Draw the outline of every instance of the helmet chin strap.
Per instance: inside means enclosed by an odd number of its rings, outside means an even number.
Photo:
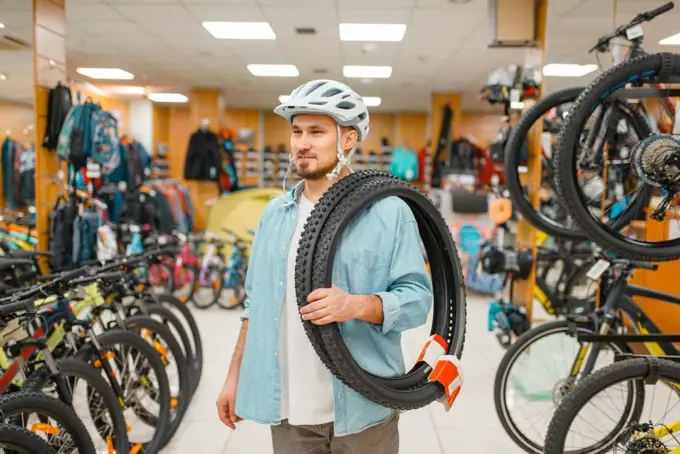
[[[350,165],[351,163],[351,157],[354,151],[355,146],[349,151],[348,156],[345,156],[342,147],[341,140],[342,138],[340,125],[337,125],[337,151],[338,163],[332,171],[326,175],[329,180],[338,178],[343,167],[347,166],[350,172],[353,172]]]

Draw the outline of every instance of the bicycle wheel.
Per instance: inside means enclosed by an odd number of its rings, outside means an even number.
[[[77,394],[79,381],[85,385],[83,390],[87,400],[87,405],[81,405],[70,402],[64,402],[73,408],[79,418],[90,432],[95,434],[92,438],[98,450],[105,450],[109,443],[118,452],[127,453],[130,449],[125,419],[119,402],[114,392],[99,371],[84,361],[76,358],[58,359],[57,364],[60,377],[65,377],[70,389],[71,395]],[[22,389],[41,392],[54,391],[54,380],[44,366],[29,375]]]
[[[672,54],[653,54],[633,59],[612,68],[601,75],[579,96],[558,138],[558,146],[556,156],[556,181],[559,192],[569,213],[577,224],[590,238],[604,249],[624,258],[641,261],[662,261],[680,258],[680,239],[653,242],[616,232],[609,223],[595,216],[588,207],[587,198],[582,189],[583,185],[577,174],[577,164],[588,159],[602,158],[598,155],[590,156],[590,150],[584,150],[581,146],[582,133],[593,112],[597,113],[600,107],[611,106],[618,103],[615,98],[618,91],[633,83],[637,86],[648,84],[656,86],[661,69],[664,55],[669,55],[671,60],[678,58]],[[651,190],[651,186],[645,183],[638,186],[635,191]],[[677,77],[680,73],[678,66],[673,66],[672,76]],[[637,143],[649,135],[640,136]],[[628,159],[628,166],[631,167],[632,160]],[[635,192],[635,201],[639,193]],[[680,222],[676,219],[669,222]]]
[[[173,335],[179,342],[187,365],[189,378],[189,390],[188,401],[192,397],[196,388],[198,378],[197,377],[198,372],[194,366],[196,363],[194,356],[193,347],[185,326],[180,320],[181,315],[177,315],[170,309],[160,304],[154,303],[149,304],[143,303],[142,313],[153,318],[161,323],[171,331]],[[181,396],[185,399],[188,397]]]
[[[191,347],[192,355],[188,356],[190,367],[194,373],[194,390],[198,385],[202,376],[203,362],[203,352],[201,335],[196,321],[188,306],[178,298],[171,294],[159,294],[155,297],[159,304],[168,309],[178,316],[187,330],[191,335],[192,344]]]
[[[194,273],[193,292],[191,295],[191,300],[197,308],[206,309],[211,307],[219,302],[223,287],[222,270],[220,267],[210,266],[204,275],[200,270]]]
[[[99,363],[102,357],[108,358],[114,369],[115,377],[109,377],[116,380],[123,393],[120,397],[125,404],[124,413],[127,423],[131,428],[127,435],[134,450],[140,444],[142,452],[151,453],[159,452],[167,437],[171,422],[171,392],[167,375],[159,353],[137,333],[116,328],[107,331],[97,336],[96,342],[100,348],[94,348],[94,344],[87,344],[80,349],[78,356],[93,363]],[[129,368],[135,368],[134,374]]]
[[[530,131],[536,122],[553,109],[560,106],[574,102],[584,89],[580,86],[555,92],[539,101],[522,115],[518,123],[513,127],[505,148],[505,175],[506,187],[510,193],[513,204],[529,223],[538,229],[553,237],[568,240],[581,240],[586,239],[586,235],[574,227],[567,227],[565,221],[559,222],[535,209],[528,197],[520,180],[520,169],[522,165],[522,159],[523,147]],[[546,157],[543,164],[552,167],[550,158]],[[554,169],[548,168],[549,173],[554,173]]]
[[[554,409],[575,384],[569,382],[570,371],[578,354],[579,345],[574,336],[567,320],[557,320],[534,327],[518,338],[505,353],[497,369],[494,386],[494,402],[498,417],[505,431],[516,444],[527,452],[533,454],[542,454],[546,430]],[[601,352],[596,367],[602,367],[613,362],[613,354],[631,352],[625,344],[610,343],[603,347],[613,353],[608,357]],[[595,334],[592,322],[576,322],[577,333]],[[533,368],[528,364],[534,357],[538,361]],[[537,416],[543,416],[542,420],[537,420]]]
[[[680,428],[674,427],[680,420],[680,395],[677,388],[680,384],[680,364],[659,358],[648,358],[642,357],[624,360],[597,371],[582,381],[562,403],[555,413],[549,427],[545,443],[545,454],[580,453],[596,454],[614,451],[624,453],[669,453],[680,448]],[[586,419],[586,411],[591,404],[598,419],[591,419],[596,433],[578,438],[579,433],[570,434],[570,430]],[[650,377],[658,377],[658,381],[648,386],[663,386],[662,391],[644,389]],[[584,448],[571,447],[577,440],[587,438]],[[616,413],[619,407],[623,407],[623,413],[620,418]],[[616,404],[620,396],[624,401],[621,406]]]
[[[0,411],[2,422],[18,417],[22,426],[42,435],[47,443],[61,453],[86,454],[96,454],[96,450],[88,431],[71,408],[59,400],[41,393],[28,391],[21,391],[0,397]],[[32,414],[39,415],[38,422],[30,422]]]
[[[232,270],[228,282],[229,286],[224,288],[224,290],[232,290],[232,295],[226,298],[218,298],[217,303],[222,309],[233,310],[243,306],[246,298],[245,289],[246,272],[242,269],[238,269],[236,270]]]
[[[296,264],[296,292],[300,308],[307,304],[307,296],[315,288],[327,288],[331,286],[334,257],[338,243],[350,222],[362,211],[375,202],[384,198],[394,196],[403,200],[413,212],[433,272],[434,314],[432,333],[438,334],[447,342],[448,354],[460,357],[463,348],[465,328],[465,293],[460,265],[450,230],[432,202],[413,186],[384,173],[366,179],[365,183],[348,190],[348,186],[356,179],[363,179],[362,172],[356,172],[342,179],[327,191],[313,210],[302,234]],[[335,375],[348,386],[375,402],[387,407],[404,410],[422,407],[442,396],[444,392],[442,385],[428,381],[429,367],[426,363],[417,363],[412,370],[402,377],[388,378],[379,377],[369,373],[357,364],[347,347],[336,323],[318,326],[304,320],[304,327],[315,349],[325,364],[332,364]]]
[[[177,431],[190,401],[190,392],[191,380],[185,355],[179,343],[168,327],[146,315],[133,315],[124,320],[125,327],[138,334],[153,346],[159,355],[169,381],[170,389],[171,422],[166,434],[162,447],[166,445]],[[156,418],[149,413],[139,413],[140,418],[144,419],[150,425],[154,425]]]
[[[56,454],[56,451],[50,445],[37,435],[23,428],[7,424],[0,424],[0,448],[9,453],[26,454]]]

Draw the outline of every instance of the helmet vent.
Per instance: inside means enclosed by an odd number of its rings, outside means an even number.
[[[355,104],[347,101],[342,101],[336,105],[337,108],[342,109],[351,110],[349,109],[353,109],[357,106]]]
[[[337,88],[332,88],[323,93],[323,97],[331,97],[336,95],[342,92],[340,89],[336,87]]]
[[[316,90],[320,87],[326,84],[326,82],[322,81],[323,82],[319,82],[311,86],[307,91],[306,95],[308,95],[312,93],[312,92]]]
[[[328,103],[325,101],[310,101],[309,104],[312,105],[325,105]]]

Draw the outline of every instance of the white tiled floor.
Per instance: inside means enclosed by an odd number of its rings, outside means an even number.
[[[497,453],[512,454],[525,452],[513,444],[501,427],[496,414],[492,392],[496,367],[503,353],[494,336],[486,330],[489,298],[469,294],[468,300],[467,337],[462,362],[465,375],[464,390],[449,413],[445,412],[439,403],[403,414],[400,420],[400,453],[405,454],[476,454]],[[163,453],[174,454],[198,453],[203,454],[272,454],[271,440],[267,426],[245,421],[240,423],[235,431],[225,428],[217,418],[215,400],[223,382],[236,340],[240,324],[238,312],[228,312],[215,307],[205,311],[193,310],[202,332],[205,359],[202,379],[182,425],[174,438]],[[416,330],[406,333],[404,345],[407,358],[417,354],[427,336],[428,328]]]

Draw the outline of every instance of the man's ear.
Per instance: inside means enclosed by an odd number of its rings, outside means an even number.
[[[350,127],[345,127],[343,131],[342,143],[344,152],[353,148],[356,144],[358,140],[358,134],[355,129]]]

